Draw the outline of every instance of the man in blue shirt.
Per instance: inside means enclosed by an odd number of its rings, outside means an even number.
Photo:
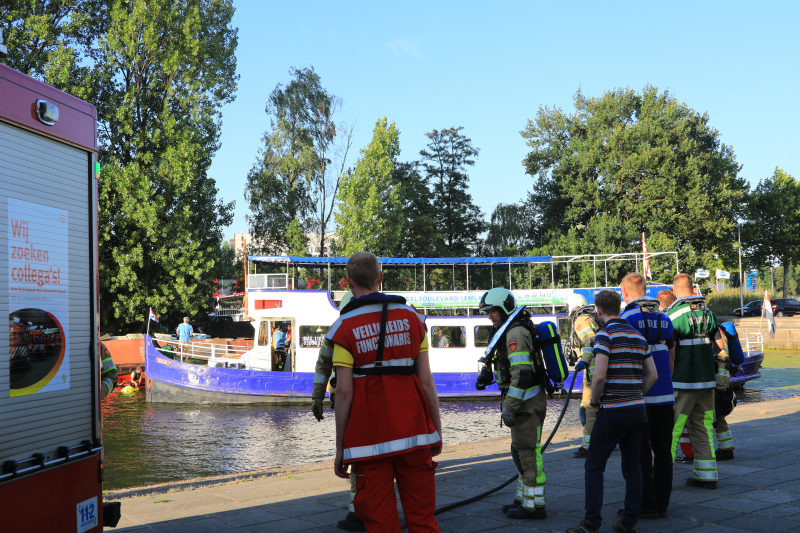
[[[187,343],[191,342],[191,334],[193,333],[193,329],[189,322],[189,317],[184,317],[184,322],[175,329],[179,337],[179,341],[182,343]],[[181,345],[181,361],[184,351],[184,345]]]
[[[659,311],[659,302],[646,296],[646,280],[640,273],[630,273],[623,278],[620,287],[626,306],[620,316],[646,338],[659,378],[644,397],[648,422],[643,434],[640,460],[643,479],[643,497],[639,518],[657,519],[661,517],[666,518],[672,489],[673,478],[672,431],[674,422],[673,405],[675,401],[672,383],[672,369],[675,357],[672,322],[667,315]]]

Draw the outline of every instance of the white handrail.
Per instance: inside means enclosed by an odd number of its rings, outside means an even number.
[[[740,342],[743,342],[746,354],[749,355],[751,351],[756,351],[756,347],[760,347],[760,350],[763,354],[764,348],[763,334],[759,332],[757,333],[750,333],[739,336]]]
[[[183,363],[184,355],[188,361],[190,358],[207,360],[211,366],[220,360],[231,362],[241,362],[241,355],[252,348],[248,346],[233,346],[199,340],[190,342],[183,342],[175,340],[166,340],[166,344],[157,348],[159,351],[172,354]],[[169,349],[165,347],[171,344],[176,349]]]

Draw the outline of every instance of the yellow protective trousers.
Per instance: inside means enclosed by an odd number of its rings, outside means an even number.
[[[684,425],[688,426],[689,435],[694,451],[693,478],[701,482],[718,482],[718,476],[713,442],[715,414],[714,389],[703,389],[701,390],[685,390],[675,391],[674,420],[672,444],[672,456],[674,462],[681,435]]]
[[[586,422],[583,428],[582,442],[581,447],[588,450],[590,442],[590,437],[596,418],[596,413],[589,403],[591,399],[591,386],[586,377],[586,372],[584,372],[583,383],[581,406],[585,408],[586,418],[585,416]]]
[[[715,433],[717,440],[719,450],[733,450],[734,448],[731,432],[726,420],[723,416],[722,418],[717,418],[717,425],[715,429]]]
[[[516,499],[520,501],[523,508],[529,510],[545,507],[546,501],[545,492],[546,478],[544,470],[541,449],[541,439],[542,427],[546,414],[546,397],[543,391],[533,397],[524,401],[514,417],[515,426],[511,428],[512,444],[512,454],[518,455],[520,471],[517,487]]]

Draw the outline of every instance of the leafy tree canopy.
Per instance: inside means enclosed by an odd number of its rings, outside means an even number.
[[[800,258],[800,185],[799,181],[781,169],[776,167],[774,174],[769,178],[761,181],[750,196],[747,208],[747,216],[755,223],[745,225],[742,230],[743,246],[747,246],[747,257],[752,260],[755,266],[764,266],[780,264],[785,272],[791,272],[792,267]],[[790,294],[790,275],[782,276],[784,297]]]
[[[570,234],[572,228],[582,226],[600,231],[599,242],[588,242],[593,253],[641,250],[641,233],[646,233],[649,242],[662,240],[683,255],[712,252],[731,255],[731,235],[735,234],[735,219],[741,213],[747,189],[745,181],[737,175],[740,169],[731,147],[721,143],[718,131],[710,126],[708,114],[699,114],[667,93],[647,85],[641,93],[626,88],[607,92],[599,98],[588,97],[578,90],[574,98],[575,112],[569,115],[558,109],[542,108],[521,133],[531,150],[523,162],[527,173],[536,179],[529,201],[537,223],[558,242]]]
[[[399,131],[393,121],[390,125],[385,117],[376,122],[372,139],[369,145],[362,149],[354,170],[343,178],[338,197],[338,211],[335,217],[339,229],[336,244],[337,254],[347,256],[360,251],[369,251],[379,256],[391,255],[398,248],[402,238],[403,220],[403,207],[399,191],[393,180],[397,157],[400,153],[399,140]]]

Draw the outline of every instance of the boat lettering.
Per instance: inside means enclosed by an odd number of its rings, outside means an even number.
[[[171,360],[165,360],[160,358],[156,358],[156,362],[170,366],[171,364]]]

